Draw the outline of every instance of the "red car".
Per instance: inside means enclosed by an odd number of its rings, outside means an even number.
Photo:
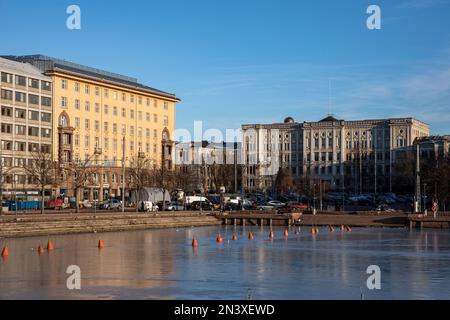
[[[308,209],[308,205],[302,204],[303,203],[294,202],[290,202],[287,204],[288,208],[293,209],[302,210],[306,210]]]

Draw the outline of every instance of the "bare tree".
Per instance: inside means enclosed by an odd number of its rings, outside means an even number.
[[[10,172],[11,168],[11,167],[6,166],[4,160],[1,156],[1,148],[0,151],[0,216],[3,212],[3,184],[5,183],[7,174]]]
[[[145,186],[150,184],[151,180],[152,167],[151,166],[151,160],[146,157],[144,153],[140,152],[136,156],[130,159],[130,165],[127,169],[128,173],[130,187],[135,190],[136,194],[136,212],[139,210],[138,205],[140,200],[140,194],[142,190]]]
[[[277,194],[282,194],[293,191],[294,187],[294,181],[293,177],[292,172],[289,168],[280,168],[276,177],[275,182],[275,190]]]
[[[39,187],[41,195],[41,214],[45,213],[44,212],[44,199],[46,186],[47,187],[51,185],[55,182],[55,164],[50,153],[42,152],[43,151],[32,152],[31,157],[28,161],[27,165],[24,166],[24,170],[28,177],[30,182],[37,185]]]
[[[93,174],[97,171],[97,167],[93,166],[91,159],[93,158],[91,156],[84,160],[78,160],[72,161],[62,168],[62,171],[70,182],[74,191],[75,196],[76,208],[76,212],[79,213],[80,191],[88,185],[93,183]]]

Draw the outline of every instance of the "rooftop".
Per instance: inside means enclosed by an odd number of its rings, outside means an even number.
[[[22,74],[33,75],[36,77],[45,78],[49,78],[43,74],[41,70],[37,68],[30,64],[11,60],[2,58],[0,56],[0,69],[4,70],[8,70],[10,72],[14,72]]]
[[[111,81],[138,89],[142,89],[157,94],[166,96],[177,99],[175,94],[159,90],[139,83],[136,78],[123,75],[95,68],[52,57],[39,54],[34,55],[16,56],[11,55],[7,56],[1,56],[4,58],[16,61],[29,63],[40,69],[42,72],[57,71],[59,70],[77,73],[102,80]]]

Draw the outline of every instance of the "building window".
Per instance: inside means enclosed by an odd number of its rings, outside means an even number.
[[[51,115],[52,114],[43,112],[42,114],[41,112],[41,121],[44,122],[50,123],[51,121]]]
[[[138,120],[142,120],[142,112],[140,111],[138,111]]]
[[[37,95],[29,94],[28,97],[29,104],[38,105],[39,103],[39,97]]]
[[[95,131],[99,131],[99,121],[97,120],[95,120],[94,125],[94,129]]]
[[[104,122],[104,131],[107,132],[108,132],[109,128],[109,123],[108,122]]]
[[[2,106],[1,109],[1,115],[4,117],[12,117],[12,115],[13,109],[10,107]]]
[[[87,134],[84,138],[84,143],[85,147],[89,147],[90,141],[90,139],[88,135]],[[86,157],[86,161],[88,158],[89,157]]]
[[[168,126],[168,117],[166,116],[165,115],[163,119],[164,121],[164,126]]]
[[[76,99],[75,100],[75,109],[78,110],[80,109],[80,100]]]
[[[65,97],[61,97],[61,108],[67,108],[67,98]]]
[[[130,135],[133,136],[134,136],[134,126],[130,126]]]
[[[109,93],[108,89],[104,89],[104,97],[107,98],[108,98],[109,94]]]
[[[51,91],[52,87],[51,89],[51,83],[47,81],[41,81],[41,88],[46,91]]]
[[[130,95],[130,102],[133,103],[134,103],[134,95]]]
[[[108,105],[104,105],[104,114],[108,114],[109,110],[109,106]]]
[[[51,129],[45,128],[41,128],[41,137],[46,138],[50,138],[51,136]]]
[[[75,92],[79,92],[79,83],[77,82],[75,82]]]
[[[98,96],[99,96],[99,87],[96,86],[95,89],[95,95]]]
[[[134,119],[134,110],[130,110],[130,118],[133,119]]]
[[[47,97],[41,96],[41,105],[44,106],[50,107],[52,106],[52,102],[51,98]]]
[[[117,108],[115,105],[113,108],[113,115],[116,116],[117,116]]]
[[[26,77],[17,75],[16,74],[15,81],[16,79],[15,83],[16,85],[25,87],[26,85]]]
[[[126,101],[126,94],[124,93],[122,93],[122,101]]]
[[[7,83],[11,84],[12,82],[12,74],[2,72],[1,75],[1,82]]]
[[[113,91],[113,99],[116,100],[117,100],[117,92],[115,91]]]
[[[158,121],[158,115],[156,114],[154,114],[154,122],[157,123]]]
[[[85,119],[85,129],[89,129],[90,125],[90,123],[89,119]]]
[[[28,79],[29,86],[30,88],[39,89],[39,80],[31,78]]]
[[[63,79],[61,81],[61,89],[67,89],[67,80]]]
[[[164,101],[164,110],[168,110],[168,102],[166,101]]]
[[[126,109],[124,108],[122,108],[122,114],[121,112],[122,116],[122,117],[126,117]]]
[[[19,119],[25,119],[26,117],[26,111],[22,109],[17,109],[16,107],[15,112],[15,117]]]
[[[151,121],[150,118],[150,113],[147,112],[146,115],[146,121],[149,121],[147,122]]]
[[[16,91],[15,96],[15,101],[18,102],[26,103],[26,94],[21,92]]]
[[[98,113],[100,112],[100,108],[99,103],[95,103],[95,112]]]
[[[122,135],[126,135],[126,125],[123,124],[122,127]]]
[[[142,105],[142,98],[140,95],[138,98],[138,104],[141,105]]]

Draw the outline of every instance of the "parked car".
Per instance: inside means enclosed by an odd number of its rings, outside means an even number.
[[[201,207],[202,210],[213,210],[212,204],[208,201],[195,201],[191,203],[190,208],[191,210],[198,211],[199,211]]]
[[[274,210],[276,209],[275,206],[267,204],[261,204],[256,206],[256,209],[262,211],[270,210]]]
[[[167,211],[183,211],[185,209],[183,204],[181,203],[175,202],[171,202],[166,208]]]
[[[155,212],[159,210],[159,206],[150,201],[140,201],[138,204],[138,210],[141,212]]]
[[[298,202],[296,202],[290,201],[292,202],[288,202],[287,207],[291,209],[303,210],[307,210],[308,209],[308,205],[303,204]]]
[[[267,203],[268,205],[272,206],[277,209],[284,208],[286,207],[286,204],[280,201],[276,200],[272,200]]]
[[[103,208],[109,210],[115,210],[120,209],[122,208],[122,204],[119,200],[115,199],[112,199],[107,202],[107,203],[103,205]]]

